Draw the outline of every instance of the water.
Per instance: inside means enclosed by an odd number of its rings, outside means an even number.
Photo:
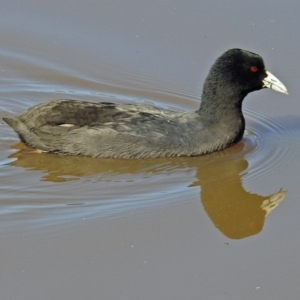
[[[290,96],[265,90],[253,93],[246,98],[244,108],[247,130],[242,142],[226,150],[200,157],[139,160],[116,160],[29,153],[10,127],[0,121],[0,234],[1,298],[13,299],[198,299],[200,294],[202,299],[298,299],[300,267],[298,262],[299,236],[299,156],[300,110],[297,86],[300,76],[297,64],[300,40],[297,36],[299,3],[295,1],[280,3],[257,1],[246,3],[231,1],[222,4],[217,1],[175,1],[139,2],[131,1],[63,1],[31,1],[25,4],[19,0],[1,4],[0,21],[1,40],[0,51],[0,117],[15,115],[33,105],[55,98],[68,98],[95,101],[111,101],[121,103],[153,103],[158,106],[186,110],[198,109],[203,80],[216,57],[229,48],[240,47],[262,54],[269,70],[287,86]]]

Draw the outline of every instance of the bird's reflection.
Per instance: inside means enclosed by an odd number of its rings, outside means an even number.
[[[206,212],[214,224],[223,234],[232,239],[239,239],[254,235],[260,232],[264,226],[265,218],[270,212],[280,204],[285,197],[287,191],[282,191],[266,196],[260,195],[246,191],[243,186],[241,180],[247,169],[248,165],[247,161],[243,159],[232,161],[225,159],[220,159],[219,164],[209,163],[198,169],[197,176],[197,180],[193,185],[201,185],[201,200]]]
[[[151,170],[152,174],[159,173],[161,169],[153,167],[153,165],[158,166],[164,164],[172,165],[177,169],[186,168],[196,169],[196,179],[188,186],[200,186],[200,198],[204,208],[209,217],[216,227],[227,237],[233,239],[242,239],[259,233],[263,228],[266,216],[275,208],[280,204],[285,197],[286,191],[279,191],[273,194],[266,196],[259,195],[254,192],[246,191],[242,184],[242,176],[248,172],[248,164],[244,154],[244,144],[243,142],[226,150],[199,157],[189,158],[172,158],[141,160],[125,160],[105,159],[71,156],[67,156],[52,154],[36,154],[29,152],[21,142],[13,147],[19,150],[19,151],[9,156],[16,159],[9,165],[34,170],[40,170],[44,171],[44,175],[41,180],[56,182],[60,182],[79,179],[80,178],[97,174],[138,174],[151,166]]]

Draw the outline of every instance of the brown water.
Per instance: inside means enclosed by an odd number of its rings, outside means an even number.
[[[240,47],[262,54],[269,70],[285,83],[289,91],[289,97],[266,89],[249,95],[244,105],[247,128],[243,141],[224,151],[194,158],[135,160],[115,160],[28,153],[11,128],[0,121],[0,268],[0,299],[135,299],[245,299],[298,299],[300,291],[299,231],[300,191],[299,179],[300,151],[299,55],[300,37],[298,32],[300,1],[197,1],[77,1],[13,1],[1,3],[0,20],[0,117],[14,115],[33,105],[55,98],[70,98],[94,101],[114,101],[120,103],[154,103],[159,106],[192,111],[199,106],[202,84],[209,68],[217,56],[229,48]]]

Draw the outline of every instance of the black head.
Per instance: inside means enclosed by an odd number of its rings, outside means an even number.
[[[204,114],[208,114],[208,110],[212,114],[224,114],[224,111],[230,109],[236,110],[240,112],[243,99],[250,92],[264,88],[270,88],[283,93],[287,94],[287,90],[283,84],[273,75],[265,69],[264,62],[260,55],[241,49],[230,49],[220,56],[213,65],[205,81],[203,89],[201,106],[199,112]]]
[[[219,74],[225,82],[229,83],[232,88],[236,87],[238,89],[246,94],[253,91],[262,89],[264,86],[263,81],[267,76],[265,66],[262,57],[257,54],[245,50],[239,49],[230,49],[217,59],[211,70],[215,74]]]
[[[218,58],[212,67],[205,82],[203,90],[203,100],[205,98],[216,101],[221,100],[224,104],[226,99],[236,100],[232,102],[241,102],[246,95],[250,92],[264,88],[270,88],[283,93],[287,94],[287,90],[283,84],[273,75],[265,69],[264,61],[261,56],[252,52],[240,49],[230,49]]]

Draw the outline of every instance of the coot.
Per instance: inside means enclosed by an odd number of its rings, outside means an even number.
[[[3,118],[18,134],[20,138],[28,147],[47,152],[110,158],[146,158],[180,156],[195,156],[221,150],[234,144],[241,140],[245,127],[245,122],[242,111],[242,101],[248,93],[265,88],[269,88],[287,94],[287,89],[278,79],[265,69],[263,59],[257,54],[241,49],[232,49],[227,51],[216,60],[209,72],[204,84],[200,108],[196,111],[190,112],[179,112],[147,105],[100,103],[96,103],[64,99],[54,100],[34,106],[25,111],[15,118]]]

